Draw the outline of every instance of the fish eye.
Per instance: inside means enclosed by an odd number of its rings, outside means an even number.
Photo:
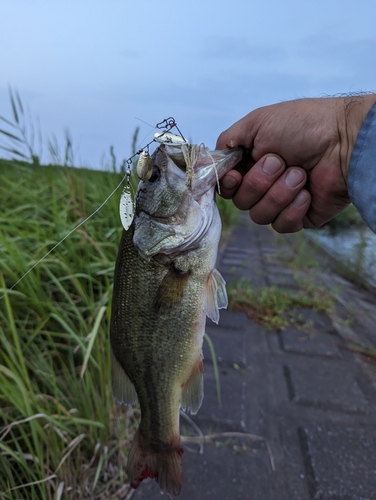
[[[151,177],[147,180],[150,182],[154,182],[157,181],[160,177],[160,170],[157,166],[153,166],[153,169]]]

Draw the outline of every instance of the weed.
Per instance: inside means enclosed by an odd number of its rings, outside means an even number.
[[[124,450],[135,414],[118,408],[113,402],[110,387],[110,363],[108,333],[112,276],[121,230],[118,220],[118,201],[114,196],[95,218],[84,225],[0,301],[0,447],[0,498],[10,500],[22,497],[32,499],[53,499],[61,484],[77,499],[91,497],[124,485]],[[91,213],[119,181],[119,175],[78,169],[29,166],[19,163],[0,162],[1,183],[0,188],[0,259],[1,263],[0,296],[53,245],[77,223]],[[105,474],[110,478],[107,485],[102,480]]]
[[[21,498],[51,500],[62,489],[76,499],[99,498],[124,487],[125,450],[134,431],[136,413],[119,408],[113,401],[110,388],[110,363],[108,328],[111,311],[111,287],[118,244],[122,230],[118,213],[118,197],[114,196],[94,218],[85,223],[0,301],[0,449],[0,500],[11,500]],[[87,217],[119,182],[120,174],[62,167],[44,167],[0,160],[0,259],[1,263],[0,296],[4,294],[23,274],[80,221]]]
[[[366,227],[366,226],[360,215],[358,211],[354,206],[355,205],[350,204],[347,208],[334,218],[323,226],[324,228],[328,228],[332,234],[337,234],[337,232],[345,229],[354,228],[362,228]]]
[[[214,345],[211,339],[207,333],[205,333],[204,336],[205,341],[207,342],[210,350],[212,359],[215,377],[216,383],[217,397],[218,405],[221,406],[222,404],[221,395],[221,391],[219,373],[216,355]]]
[[[217,205],[220,211],[223,228],[226,232],[228,230],[238,223],[240,217],[240,213],[238,209],[234,205],[231,200],[226,200],[217,195],[216,199]]]
[[[12,111],[13,121],[9,120],[1,115],[0,120],[8,129],[0,129],[0,134],[4,142],[0,144],[0,148],[18,160],[27,161],[35,165],[39,165],[42,148],[42,138],[39,123],[35,126],[31,117],[29,110],[25,110],[18,91],[9,87],[9,95]],[[36,152],[35,147],[36,136],[38,136],[39,148],[39,154]]]
[[[64,149],[62,152],[60,149],[59,143],[55,135],[51,136],[53,138],[48,140],[48,149],[54,165],[65,166],[75,166],[75,156],[73,148],[73,140],[70,132],[67,127],[64,132]]]
[[[277,257],[283,262],[285,262],[292,270],[306,272],[319,266],[319,263],[316,257],[316,250],[309,239],[302,233],[298,233],[288,236],[288,248],[286,248],[286,236],[278,235],[275,240],[277,245],[283,245],[283,251],[278,249],[273,254],[274,258]]]
[[[111,312],[111,288],[118,244],[122,230],[118,214],[119,206],[118,197],[113,196],[94,218],[85,223],[19,283],[15,289],[9,289],[63,237],[95,210],[122,179],[117,173],[68,168],[74,160],[71,136],[66,132],[66,147],[61,154],[56,139],[50,143],[50,155],[65,167],[42,167],[34,147],[34,126],[26,126],[28,120],[18,93],[9,89],[14,122],[0,117],[11,131],[0,129],[0,135],[6,142],[1,148],[22,161],[0,160],[0,296],[5,295],[0,302],[0,462],[0,500],[13,500],[23,498],[45,500],[59,499],[66,495],[77,500],[91,498],[124,498],[128,487],[124,474],[125,452],[139,415],[137,410],[122,409],[113,402],[110,387],[110,359],[108,329]],[[225,207],[224,227],[233,222],[232,209]],[[112,149],[112,165],[116,165],[116,156]],[[137,128],[133,138],[133,147],[137,143]],[[219,378],[217,388],[220,399]]]
[[[243,278],[234,282],[228,286],[229,308],[233,310],[241,310],[246,312],[250,318],[256,322],[265,326],[270,330],[283,330],[290,326],[297,325],[299,319],[294,314],[294,309],[299,308],[310,308],[319,311],[330,311],[333,304],[333,298],[326,289],[323,297],[323,290],[317,288],[308,281],[306,283],[300,282],[301,288],[296,291],[288,290],[274,286],[271,286],[260,289],[253,288],[249,280]],[[310,330],[310,325],[308,322],[303,324],[303,328]],[[302,329],[301,324],[298,328]]]
[[[366,361],[372,364],[376,364],[376,350],[375,346],[370,348],[355,344],[350,344],[346,347],[351,351],[360,354]]]

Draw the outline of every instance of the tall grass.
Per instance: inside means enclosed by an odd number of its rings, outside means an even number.
[[[0,414],[0,500],[39,500],[124,498],[129,488],[124,473],[126,458],[124,452],[129,446],[129,436],[133,435],[138,411],[121,408],[113,402],[110,387],[109,322],[111,313],[111,291],[115,259],[122,229],[118,212],[120,191],[91,219],[82,225],[11,290],[15,283],[80,222],[85,220],[107,197],[119,183],[124,174],[124,166],[118,166],[114,150],[110,150],[113,172],[104,172],[70,168],[74,161],[70,131],[65,131],[65,148],[61,149],[56,139],[47,142],[52,161],[64,166],[39,166],[43,140],[39,126],[35,126],[17,91],[9,88],[12,120],[0,115],[0,148],[18,161],[0,160]],[[227,202],[219,200],[225,228],[233,222],[236,209]],[[136,128],[131,151],[135,152],[138,134]],[[35,148],[36,136],[39,143],[39,154]]]
[[[0,160],[0,296],[5,295],[0,302],[0,500],[100,499],[124,497],[129,487],[124,476],[125,451],[133,434],[137,412],[120,408],[113,401],[110,388],[109,325],[111,310],[111,290],[115,259],[122,229],[118,213],[119,194],[112,197],[98,213],[69,237],[31,272],[12,291],[8,289],[79,222],[91,214],[117,185],[121,178],[120,174],[65,167],[42,166]],[[232,217],[225,216],[225,227]]]
[[[118,197],[114,196],[96,216],[73,234],[0,301],[0,499],[106,498],[124,483],[123,468],[125,460],[121,450],[132,413],[122,412],[114,406],[110,390],[110,369],[108,331],[112,275],[121,231],[118,213]],[[32,166],[19,163],[0,162],[0,296],[79,221],[87,217],[120,181],[118,174],[79,169]]]

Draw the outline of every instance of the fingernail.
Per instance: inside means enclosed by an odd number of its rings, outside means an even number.
[[[300,207],[304,205],[307,201],[308,197],[308,195],[305,191],[301,191],[301,193],[300,191],[294,200],[293,199],[292,205],[296,207]]]
[[[267,175],[272,176],[274,175],[280,170],[282,165],[280,161],[277,157],[273,156],[268,156],[265,160],[262,169]]]
[[[301,170],[295,169],[291,169],[287,174],[285,180],[286,183],[289,187],[294,188],[298,186],[303,180],[304,178],[304,174]]]
[[[233,177],[229,175],[230,176],[226,176],[223,178],[221,183],[223,188],[228,189],[230,190],[235,188],[236,187],[238,183],[236,179]]]

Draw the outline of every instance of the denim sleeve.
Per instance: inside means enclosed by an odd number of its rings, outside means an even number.
[[[376,102],[368,113],[362,125],[357,137],[351,157],[350,162],[348,176],[348,191],[350,199],[368,226],[376,233]]]

